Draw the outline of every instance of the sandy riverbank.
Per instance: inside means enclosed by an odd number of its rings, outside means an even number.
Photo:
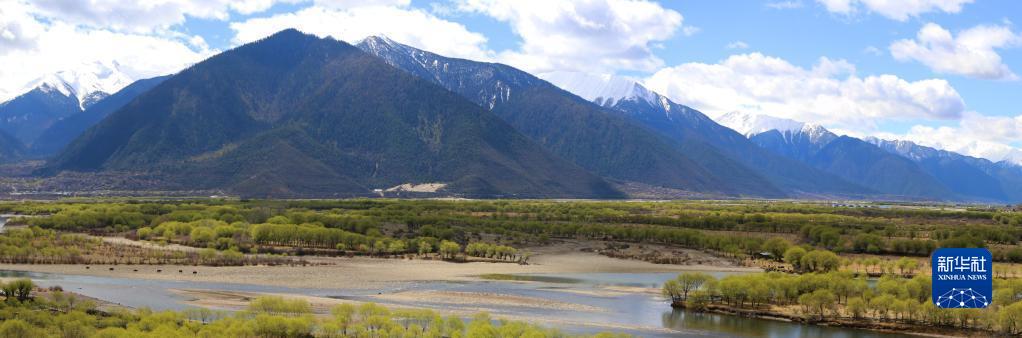
[[[481,274],[561,273],[612,273],[675,272],[699,270],[714,271],[760,271],[756,269],[732,266],[676,265],[656,264],[640,261],[611,258],[593,253],[577,251],[575,246],[570,244],[530,249],[533,255],[528,266],[511,263],[454,263],[435,260],[325,257],[306,257],[310,262],[326,264],[303,266],[259,266],[225,267],[155,265],[92,265],[87,268],[83,265],[44,265],[0,264],[0,269],[67,274],[128,278],[250,284],[303,288],[334,289],[363,289],[384,287],[389,284],[419,281],[476,281]]]
[[[252,300],[261,296],[278,296],[291,299],[303,299],[309,303],[314,313],[321,315],[330,314],[330,309],[339,304],[362,305],[361,301],[302,295],[232,291],[192,290],[172,290],[188,299],[188,304],[212,309],[234,311],[245,309]],[[549,301],[527,297],[518,297],[509,299],[507,295],[485,294],[462,298],[467,295],[450,295],[449,299],[454,299],[455,303],[471,306],[463,307],[458,310],[444,307],[440,308],[432,308],[404,305],[384,304],[390,309],[429,309],[446,316],[454,316],[469,317],[481,311],[486,311],[496,302],[509,301],[515,306],[540,309],[558,308],[562,306],[580,306],[571,303],[554,304]],[[502,314],[497,317],[504,319],[524,321],[537,324],[551,326],[559,326],[566,325],[595,328],[609,331],[634,330],[638,332],[663,333],[671,334],[684,332],[680,331],[658,327],[571,320],[546,316],[526,316]],[[601,312],[599,308],[587,309],[596,312]],[[472,307],[473,303],[479,307]]]

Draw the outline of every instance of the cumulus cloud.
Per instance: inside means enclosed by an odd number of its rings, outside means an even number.
[[[845,15],[852,15],[860,11],[876,13],[893,20],[905,21],[913,17],[917,17],[921,14],[930,12],[959,13],[964,5],[974,2],[971,0],[816,0],[829,12]]]
[[[968,112],[960,122],[961,129],[969,134],[987,141],[1005,143],[1011,143],[1022,142],[1022,115],[1012,117],[1008,116],[988,116],[973,112]]]
[[[202,39],[183,37],[179,34],[161,36],[93,29],[60,21],[54,18],[36,19],[29,6],[4,5],[0,23],[0,63],[9,67],[0,67],[0,100],[5,100],[29,90],[38,78],[63,70],[73,70],[85,64],[116,62],[129,78],[137,79],[173,73],[214,53],[207,47]],[[19,43],[19,41],[30,41],[30,43]]]
[[[28,6],[15,2],[0,5],[0,55],[6,54],[13,51],[32,48],[36,47],[36,40],[40,34],[44,31],[44,26],[38,22],[30,15]]]
[[[947,81],[939,79],[908,81],[893,75],[881,75],[861,77],[855,75],[855,67],[846,61],[822,58],[810,69],[794,65],[783,59],[755,53],[732,56],[716,64],[688,63],[659,70],[644,81],[648,87],[678,101],[692,106],[714,116],[734,111],[764,114],[818,123],[834,128],[868,131],[875,131],[877,119],[956,119],[962,116],[965,105],[959,94]]]
[[[991,26],[981,25],[961,31],[957,36],[952,36],[951,32],[934,23],[928,23],[921,28],[915,40],[905,39],[896,41],[890,45],[891,54],[896,59],[902,61],[918,61],[936,72],[956,74],[975,78],[1009,80],[1018,79],[1018,76],[1005,65],[995,49],[1014,47],[1022,44],[1022,35],[1013,33],[1007,26]]]
[[[873,135],[883,139],[896,140],[906,140],[922,145],[951,151],[970,156],[988,159],[995,162],[1003,160],[1007,160],[1022,165],[1022,150],[1011,144],[1016,144],[1022,140],[1022,116],[1010,117],[1003,117],[985,116],[970,111],[957,126],[937,126],[915,125],[903,134],[889,133],[877,133]],[[997,125],[976,125],[983,122],[994,123]]]
[[[671,38],[682,26],[683,16],[679,13],[649,1],[627,0],[586,0],[582,1],[552,0],[497,1],[487,0],[456,0],[458,9],[465,12],[483,14],[503,22],[507,22],[522,41],[519,49],[502,52],[499,56],[502,61],[538,73],[558,70],[565,71],[592,71],[601,72],[627,70],[652,71],[662,66],[664,62],[651,51],[658,42]],[[682,33],[695,34],[695,30],[690,29]]]
[[[331,37],[351,43],[356,43],[366,37],[374,35],[384,35],[396,41],[444,55],[482,60],[492,59],[493,53],[484,48],[487,40],[483,35],[470,31],[461,24],[439,18],[424,10],[411,8],[398,4],[398,6],[381,6],[377,5],[345,7],[312,6],[293,13],[280,14],[264,18],[255,18],[229,25],[236,33],[234,42],[239,44],[256,40],[287,28],[296,28],[307,33]]]

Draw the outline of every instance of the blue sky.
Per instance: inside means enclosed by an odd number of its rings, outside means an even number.
[[[903,22],[886,18],[880,15],[862,14],[849,17],[824,11],[819,4],[803,2],[801,8],[787,9],[774,9],[762,3],[748,2],[736,2],[727,7],[712,1],[673,1],[664,3],[666,7],[690,14],[686,16],[686,23],[702,28],[701,33],[690,37],[678,36],[671,40],[668,47],[660,53],[668,63],[699,62],[714,62],[736,52],[723,47],[733,41],[742,41],[749,45],[748,51],[756,51],[783,58],[797,65],[809,67],[821,56],[847,60],[856,66],[858,72],[864,74],[895,74],[907,80],[918,80],[937,77],[948,80],[966,100],[968,108],[994,115],[1013,116],[1019,114],[1022,106],[1022,96],[1014,94],[1022,92],[1022,81],[994,81],[937,73],[917,62],[900,62],[892,58],[887,48],[893,41],[914,37],[922,25],[931,22],[936,23],[953,32],[985,24],[1002,24],[1003,20],[1017,21],[1022,25],[1022,1],[982,1],[963,6],[962,12],[953,14],[938,12],[925,13]],[[1022,68],[1022,49],[1010,48],[998,52],[1010,68]],[[871,46],[881,51],[880,56],[865,51]]]
[[[771,115],[821,124],[840,133],[906,140],[997,160],[1014,155],[1022,162],[1022,93],[1022,28],[1022,1],[936,0],[901,1],[859,0],[722,1],[543,0],[503,1],[475,0],[275,0],[207,1],[167,0],[161,7],[132,1],[104,0],[3,2],[0,12],[0,62],[26,64],[18,70],[0,70],[0,94],[11,95],[35,78],[83,62],[110,59],[129,65],[131,76],[138,78],[169,73],[221,51],[288,27],[353,42],[367,35],[384,35],[417,47],[452,56],[507,63],[540,75],[550,71],[574,71],[626,75],[665,95],[714,116],[734,110]],[[101,39],[118,47],[84,53],[67,46]]]

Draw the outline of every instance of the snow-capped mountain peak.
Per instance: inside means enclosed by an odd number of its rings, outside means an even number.
[[[889,140],[881,139],[873,136],[869,136],[862,139],[865,141],[888,151],[916,161],[919,161],[928,158],[932,158],[944,156],[949,156],[949,152],[940,150],[933,148],[919,145],[911,141],[903,140]]]
[[[782,134],[785,138],[789,138],[794,135],[801,134],[807,136],[809,140],[815,143],[826,143],[838,136],[819,124],[801,122],[789,119],[760,114],[754,114],[735,111],[716,117],[715,121],[744,135],[750,137],[770,131],[775,130]]]
[[[605,106],[611,106],[623,100],[636,99],[645,101],[655,105],[667,106],[663,101],[667,99],[649,90],[637,82],[629,78],[618,76],[602,74],[593,74],[577,72],[556,71],[538,75],[544,79],[561,88],[592,102]]]
[[[780,132],[798,132],[807,129],[811,129],[818,126],[788,119],[759,114],[753,114],[735,111],[722,115],[715,119],[719,123],[732,129],[748,137],[772,130],[776,130]]]
[[[1006,154],[1003,161],[1013,164],[1017,166],[1022,166],[1022,150],[1017,149],[1013,149]]]
[[[111,62],[97,62],[87,63],[75,68],[61,71],[41,77],[29,88],[38,88],[46,92],[58,91],[62,95],[66,97],[74,97],[78,99],[81,110],[108,95],[116,92],[133,82],[133,79],[123,72],[116,61]]]
[[[1022,150],[1013,148],[1009,149],[998,148],[997,151],[983,151],[990,149],[981,147],[981,145],[972,145],[972,148],[966,147],[953,148],[939,143],[926,145],[906,140],[887,140],[872,136],[862,138],[867,142],[889,151],[917,161],[933,158],[946,158],[967,157],[973,159],[981,159],[994,163],[1022,167]]]
[[[364,45],[373,50],[377,50],[383,47],[391,47],[400,46],[401,44],[397,43],[393,40],[385,36],[381,35],[377,36],[375,35],[373,36],[368,36],[358,43]]]

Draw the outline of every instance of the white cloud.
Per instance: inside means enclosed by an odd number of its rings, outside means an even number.
[[[38,37],[44,30],[44,26],[38,22],[30,15],[28,6],[15,2],[0,5],[0,56],[16,50],[34,48]]]
[[[879,132],[866,132],[855,130],[832,129],[834,132],[860,138],[870,136],[886,140],[901,140],[910,141],[920,145],[946,150],[969,156],[984,158],[995,162],[1007,160],[1022,166],[1022,115],[1014,116],[991,116],[983,115],[977,112],[967,111],[962,114],[962,118],[954,125],[939,125],[935,126],[918,124],[912,126],[905,133]]]
[[[1,30],[3,50],[0,54],[0,64],[8,66],[0,68],[0,100],[5,100],[28,90],[35,80],[45,75],[64,70],[73,70],[84,64],[117,62],[129,78],[137,79],[173,73],[216,52],[204,47],[205,43],[200,39],[183,38],[176,34],[172,36],[158,36],[91,29],[50,18],[45,21],[37,20],[28,7],[4,4]],[[17,41],[32,41],[28,45]],[[13,29],[13,21],[20,29]]]
[[[750,48],[748,44],[742,41],[735,41],[726,45],[727,50],[728,49],[745,49]]]
[[[794,9],[803,7],[802,1],[787,0],[789,1],[782,1],[770,2],[766,4],[767,7],[775,9]]]
[[[487,60],[493,58],[493,53],[485,49],[486,39],[483,35],[470,31],[461,24],[441,19],[426,11],[412,8],[389,6],[358,6],[344,9],[314,6],[292,13],[282,14],[264,18],[255,18],[243,22],[233,23],[229,26],[236,32],[235,43],[243,43],[253,41],[287,28],[296,28],[307,33],[331,37],[351,43],[356,43],[366,37],[374,35],[383,35],[402,43],[448,56]]]
[[[682,28],[682,32],[684,36],[692,36],[700,32],[701,28],[694,26],[685,26]]]
[[[851,15],[861,11],[872,12],[897,21],[905,21],[910,18],[917,17],[921,14],[930,12],[959,13],[964,5],[974,2],[972,0],[816,0],[830,12],[845,15]]]
[[[1022,115],[1012,117],[1004,116],[987,116],[973,112],[969,112],[965,114],[960,122],[961,129],[967,133],[975,137],[986,141],[1004,143],[1013,143],[1022,142]]]
[[[401,7],[410,5],[410,0],[314,0],[315,4],[324,7],[339,9],[345,9],[357,7],[374,6],[394,6]]]
[[[189,17],[206,19],[227,20],[232,11],[242,14],[252,14],[267,10],[274,4],[279,2],[298,3],[306,0],[172,0],[148,1],[122,0],[86,0],[76,1],[54,0],[32,0],[31,4],[39,14],[72,24],[88,26],[94,28],[116,31],[139,33],[151,33],[182,23]]]
[[[868,47],[864,48],[863,52],[874,56],[879,56],[883,55],[883,52],[878,48],[874,46],[866,46]]]
[[[928,23],[921,28],[915,40],[905,39],[896,41],[890,45],[890,50],[895,59],[902,61],[915,60],[927,66],[936,72],[962,75],[975,78],[990,79],[1013,80],[1019,78],[1002,61],[995,49],[1014,47],[1022,44],[1022,35],[1015,34],[1006,26],[978,26],[961,31],[955,38],[949,31],[934,23]]]
[[[672,37],[682,26],[683,17],[679,12],[667,9],[654,2],[629,0],[588,0],[582,1],[550,0],[495,1],[489,0],[458,0],[458,8],[463,11],[483,14],[510,24],[512,29],[522,40],[519,50],[501,52],[500,60],[536,73],[558,70],[572,71],[611,72],[625,70],[653,71],[663,65],[663,61],[652,52],[653,45]],[[695,34],[690,28],[688,34]]]
[[[955,152],[965,155],[988,159],[995,162],[1003,160],[1008,160],[1014,162],[1022,158],[1017,158],[1022,152],[1019,148],[1012,146],[1012,139],[1005,139],[999,136],[991,137],[986,133],[986,128],[978,129],[968,121],[973,118],[981,120],[990,118],[997,119],[1014,119],[1014,122],[1008,122],[1002,129],[1006,129],[1013,123],[1016,135],[1020,132],[1018,124],[1022,120],[1022,116],[1013,118],[1007,117],[992,117],[982,116],[976,113],[966,113],[974,117],[968,117],[962,120],[958,126],[935,126],[916,125],[912,127],[904,134],[888,133],[875,133],[874,136],[882,139],[911,141],[917,144]],[[1021,140],[1016,136],[1015,141]]]
[[[714,116],[733,111],[756,113],[818,123],[834,128],[864,131],[876,131],[878,119],[956,119],[962,115],[965,105],[957,91],[944,80],[932,79],[910,82],[893,75],[884,75],[860,77],[855,74],[855,66],[845,61],[822,58],[810,69],[793,65],[785,60],[756,53],[732,56],[716,64],[688,63],[660,70],[644,81],[649,88]]]

